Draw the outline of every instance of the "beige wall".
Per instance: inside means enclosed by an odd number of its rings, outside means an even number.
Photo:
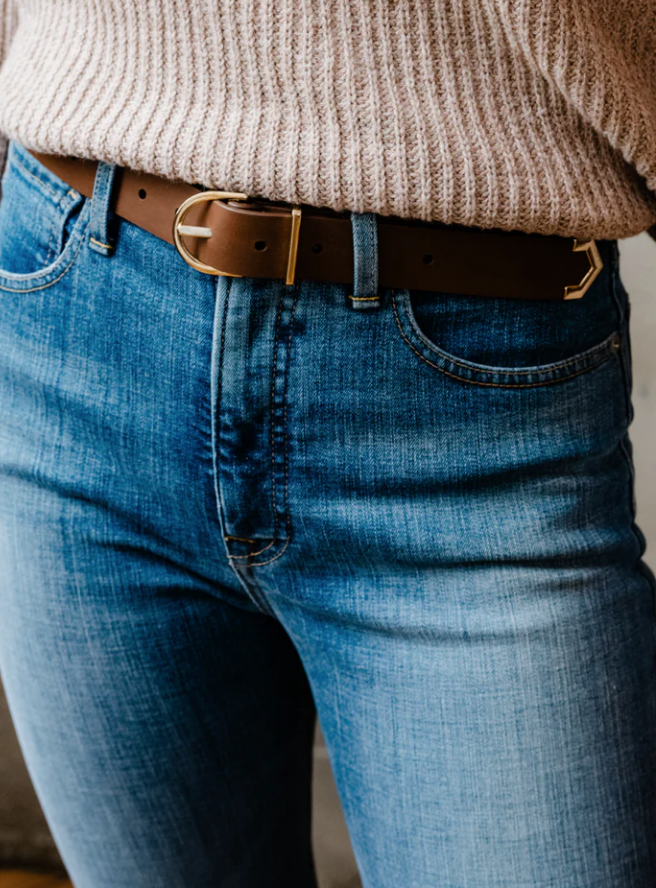
[[[631,337],[633,360],[633,400],[635,416],[630,432],[634,447],[636,475],[637,522],[647,538],[647,551],[645,557],[652,569],[656,570],[656,341],[656,242],[646,235],[620,241],[620,261],[621,275],[631,301]]]

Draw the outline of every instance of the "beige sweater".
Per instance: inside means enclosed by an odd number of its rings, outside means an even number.
[[[656,0],[0,0],[0,48],[8,49],[0,75],[0,131],[34,149],[111,161],[164,176],[281,200],[470,225],[579,236],[626,237],[656,223]],[[14,33],[13,4],[18,10],[18,26]]]

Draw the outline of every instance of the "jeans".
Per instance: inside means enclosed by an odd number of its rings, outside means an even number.
[[[632,415],[628,296],[619,278],[617,242],[599,242],[605,269],[582,300],[527,301],[377,287],[377,217],[353,212],[354,285],[208,276],[187,266],[173,247],[110,212],[113,165],[100,164],[93,197],[85,199],[12,142],[0,209],[0,664],[12,715],[35,787],[75,888],[311,888],[316,885],[310,839],[310,787],[313,728],[319,716],[364,887],[377,888],[652,888],[656,882],[656,582],[642,559],[646,542],[636,523],[629,423]]]

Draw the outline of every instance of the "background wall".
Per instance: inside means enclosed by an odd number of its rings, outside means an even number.
[[[646,562],[656,571],[656,241],[644,234],[637,237],[620,241],[620,266],[622,279],[629,294],[631,305],[631,336],[633,363],[633,400],[635,416],[630,435],[633,442],[636,476],[637,522],[647,538]]]

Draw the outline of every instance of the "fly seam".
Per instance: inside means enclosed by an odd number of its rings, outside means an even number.
[[[285,518],[285,527],[288,539],[290,536],[290,525],[291,521],[289,511],[289,435],[287,417],[288,392],[291,358],[293,322],[296,307],[298,303],[299,295],[298,287],[296,289],[289,321],[288,349],[287,354],[287,371],[285,375],[285,386],[283,407],[284,411],[284,435],[285,449],[284,453],[285,457],[284,467],[285,473],[285,503],[286,507]]]
[[[276,374],[278,363],[278,358],[280,327],[280,323],[284,298],[282,292],[279,296],[274,343],[273,365],[271,378],[270,401],[271,405],[270,416],[270,437],[271,459],[272,499],[272,506],[274,514],[273,541],[265,548],[269,548],[277,538],[278,523],[277,508],[276,491],[274,458],[275,454],[274,441],[274,398]]]
[[[255,562],[247,566],[249,567],[254,566],[262,566],[270,563],[280,557],[284,553],[290,542],[289,538],[285,540],[283,548],[277,553],[270,558],[262,562]],[[249,555],[228,555],[228,558],[235,559],[246,558],[257,555],[269,548],[274,543],[279,541],[278,539],[274,539],[270,544],[258,552],[252,553]]]
[[[284,552],[288,546],[290,542],[290,538],[287,538],[283,547],[280,551],[270,558],[262,562],[254,562],[249,566],[262,566],[270,563],[280,557]],[[252,553],[256,555],[260,553]]]
[[[288,506],[289,468],[288,447],[289,439],[287,421],[287,390],[289,382],[289,371],[285,375],[285,386],[283,406],[284,413],[285,457],[285,502]],[[284,553],[290,542],[290,516],[287,508],[285,519],[285,528],[288,535],[282,550],[263,562],[252,562],[250,566],[262,566],[270,563],[278,558]],[[299,296],[298,288],[296,288],[289,321],[288,350],[287,357],[288,363],[291,348],[293,319]],[[274,527],[274,538],[267,546],[257,552],[242,556],[231,555],[230,558],[245,558],[257,556],[279,541],[276,532],[276,523]],[[273,485],[275,490],[275,479]],[[274,520],[277,521],[277,515]]]
[[[232,288],[232,280],[228,278],[224,308],[220,353],[220,365],[222,365],[225,348],[226,320],[230,295]],[[223,388],[223,374],[219,372],[219,390],[217,396],[217,414],[220,414],[221,403]],[[218,468],[220,445],[220,429],[217,435],[217,483],[218,481]],[[242,559],[258,553],[250,553],[250,555],[234,555],[227,553],[228,559]],[[265,551],[272,543],[260,550]]]
[[[272,506],[274,517],[273,538],[268,544],[258,551],[242,555],[230,555],[229,557],[235,559],[245,559],[253,557],[266,551],[277,542],[278,519],[276,509],[276,486],[274,476],[274,436],[273,431],[274,421],[273,416],[274,392],[277,363],[280,321],[283,299],[281,294],[278,305],[274,343],[273,367],[271,379],[270,398],[271,407],[270,414],[270,438],[271,460],[272,494]]]

